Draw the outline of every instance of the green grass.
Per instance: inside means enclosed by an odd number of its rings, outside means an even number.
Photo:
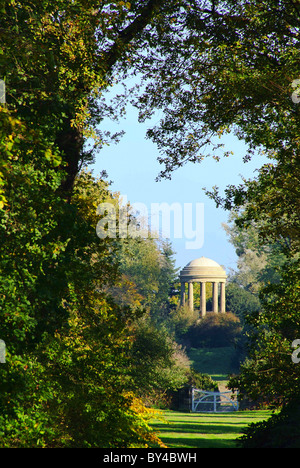
[[[164,420],[154,420],[152,426],[159,435],[160,438],[168,448],[236,448],[236,444],[235,440],[242,435],[243,428],[252,422],[258,422],[271,416],[271,411],[262,410],[258,411],[241,411],[230,413],[217,413],[213,414],[195,413],[185,413],[168,410],[164,412]]]
[[[236,350],[232,347],[221,347],[219,348],[191,348],[188,352],[188,356],[191,361],[192,366],[195,370],[200,372],[206,374],[210,375],[214,380],[220,381],[227,380],[229,374],[237,372],[232,365],[232,361]]]
[[[240,437],[243,433],[243,429],[253,422],[257,422],[267,419],[271,416],[272,412],[267,410],[253,411],[241,411],[226,413],[187,413],[167,410],[163,414],[163,420],[157,420],[153,421],[152,426],[158,434],[163,443],[169,448],[237,448],[236,439]],[[235,351],[234,347],[223,347],[221,348],[201,348],[197,349],[193,348],[188,351],[188,356],[194,369],[202,373],[210,375],[214,380],[218,381],[224,385],[229,375],[237,371],[232,364]]]

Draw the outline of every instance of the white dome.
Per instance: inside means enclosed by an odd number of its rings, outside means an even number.
[[[197,282],[197,280],[210,281],[219,281],[223,282],[226,281],[227,276],[224,268],[215,261],[211,259],[205,257],[201,257],[190,262],[180,271],[180,277],[182,281],[192,282],[193,281]]]
[[[203,256],[194,260],[193,260],[186,265],[186,267],[218,267],[222,268],[217,262],[211,259]]]

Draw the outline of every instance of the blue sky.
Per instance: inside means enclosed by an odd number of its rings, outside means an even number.
[[[203,203],[204,211],[204,241],[201,248],[193,249],[186,249],[186,243],[189,239],[184,237],[180,239],[174,238],[172,230],[170,239],[175,252],[176,266],[182,268],[191,260],[203,256],[213,259],[225,267],[228,273],[230,268],[235,269],[237,257],[234,248],[229,242],[221,223],[228,222],[229,212],[216,207],[215,203],[204,194],[203,187],[209,189],[216,185],[223,191],[228,184],[238,184],[242,182],[241,176],[252,179],[255,175],[255,170],[267,161],[257,155],[252,161],[244,163],[245,146],[233,136],[227,135],[221,142],[225,142],[226,148],[235,152],[231,157],[223,158],[218,162],[210,158],[206,158],[199,164],[188,164],[174,172],[171,180],[154,181],[156,177],[162,168],[157,160],[158,150],[155,144],[145,138],[145,132],[150,123],[142,124],[138,123],[136,110],[129,108],[126,119],[120,122],[119,129],[124,129],[126,133],[118,144],[104,147],[91,167],[95,176],[99,175],[102,170],[106,170],[108,174],[108,179],[112,181],[111,190],[119,192],[126,197],[130,203],[144,203],[151,212],[151,203],[160,203],[164,202],[170,205],[174,203],[190,203],[193,208],[198,203]],[[117,124],[107,124],[115,129]]]

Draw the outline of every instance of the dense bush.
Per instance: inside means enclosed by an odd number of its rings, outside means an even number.
[[[239,446],[243,448],[300,448],[300,398],[288,404],[279,414],[275,414],[268,419],[268,420],[250,424],[245,430],[245,434],[238,441]]]
[[[172,340],[167,331],[163,328],[159,329],[149,320],[144,317],[140,320],[135,322],[131,335],[133,339],[130,355],[130,364],[128,364],[128,375],[130,379],[128,386],[139,397],[148,403],[157,403],[162,400],[165,393],[170,390],[175,390],[183,385],[187,380],[186,374],[189,368],[189,361],[183,350],[176,342]]]
[[[169,330],[173,333],[178,341],[181,342],[183,337],[187,334],[191,327],[197,323],[199,317],[199,313],[195,310],[191,310],[187,305],[181,306],[171,311],[168,318],[168,326]]]
[[[226,310],[230,311],[238,316],[242,319],[246,314],[248,314],[259,311],[261,309],[261,305],[258,297],[249,291],[248,291],[239,285],[235,283],[229,283],[226,287]]]
[[[203,347],[224,347],[233,345],[237,338],[240,336],[242,329],[239,318],[232,313],[220,314],[211,314],[213,313],[207,315],[197,323],[192,326],[186,334],[185,337],[189,342],[191,346],[196,348]]]

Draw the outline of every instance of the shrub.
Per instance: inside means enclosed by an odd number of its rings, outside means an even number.
[[[241,333],[242,329],[239,318],[232,313],[220,314],[216,314],[210,313],[196,324],[190,328],[186,335],[190,342],[192,347],[198,348],[201,347],[224,347],[233,345]]]
[[[300,448],[300,400],[299,397],[291,402],[278,413],[271,416],[268,420],[250,424],[244,431],[245,435],[238,439],[238,445],[242,448]]]
[[[246,316],[245,315],[257,312],[261,309],[260,301],[258,297],[249,291],[246,290],[237,284],[233,283],[229,283],[226,288],[226,310],[230,311],[242,319]]]
[[[195,325],[199,317],[199,313],[196,311],[192,311],[189,307],[185,305],[186,306],[181,306],[171,312],[169,315],[168,328],[169,326],[170,331],[174,333],[177,340],[181,341],[182,338],[188,331],[193,325]]]

